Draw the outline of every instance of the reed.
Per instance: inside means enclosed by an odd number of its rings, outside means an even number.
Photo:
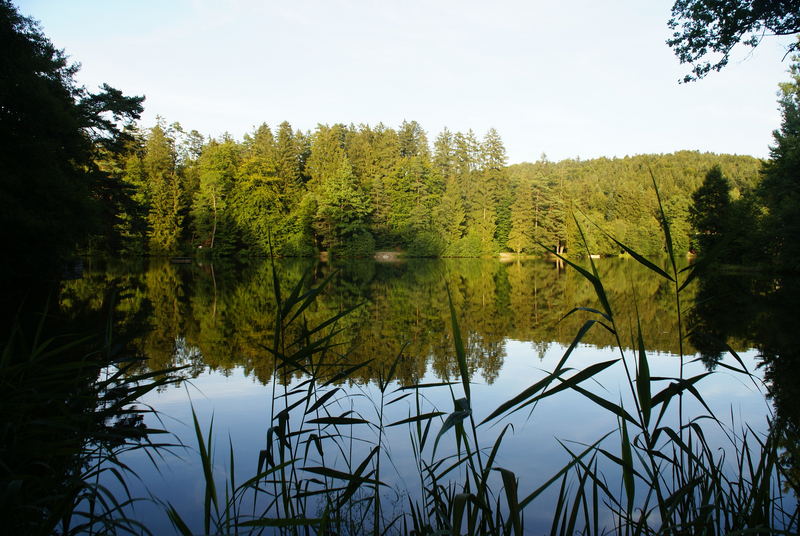
[[[5,340],[0,357],[0,468],[0,502],[6,530],[14,534],[149,534],[148,528],[130,514],[138,499],[131,496],[127,483],[137,475],[122,461],[126,452],[143,449],[155,460],[159,454],[176,446],[175,442],[156,440],[166,434],[165,430],[143,426],[145,415],[154,413],[152,409],[135,402],[148,393],[169,383],[177,369],[155,372],[142,372],[141,359],[128,353],[122,337],[113,332],[113,296],[113,292],[106,299],[106,320],[100,336],[80,336],[72,332],[56,335],[61,329],[53,327],[55,314],[43,313],[31,332],[23,328],[23,322],[16,321]]]
[[[693,357],[684,354],[683,342],[691,332],[684,324],[684,291],[706,267],[703,262],[683,265],[673,250],[669,224],[653,177],[668,260],[662,266],[608,235],[609,239],[668,286],[675,302],[679,352],[671,376],[653,376],[640,319],[619,319],[591,255],[585,266],[554,251],[549,252],[584,278],[594,291],[597,306],[575,308],[565,316],[584,315],[584,322],[552,371],[477,420],[475,409],[483,406],[474,397],[456,306],[448,290],[453,351],[458,367],[458,381],[399,385],[394,382],[402,351],[380,375],[371,414],[354,412],[352,396],[338,384],[370,362],[350,362],[338,322],[351,311],[346,309],[315,325],[309,325],[305,314],[333,276],[308,289],[303,278],[284,297],[275,265],[272,272],[277,314],[272,343],[264,348],[275,360],[270,428],[253,477],[236,486],[233,477],[221,488],[213,479],[213,428],[203,433],[195,416],[195,430],[206,486],[203,532],[221,534],[276,532],[290,534],[526,534],[525,513],[536,507],[552,512],[551,534],[679,535],[686,534],[795,534],[799,531],[797,500],[782,493],[788,476],[781,462],[781,438],[777,427],[763,433],[715,414],[702,395],[704,381],[721,369],[738,375],[761,390],[764,386],[732,349],[715,370],[691,374]],[[513,425],[503,420],[533,412],[539,403],[569,391],[580,394],[615,419],[616,425],[586,445],[559,441],[568,461],[543,482],[530,483],[497,462],[504,445],[514,440]],[[419,499],[409,497],[399,513],[386,508],[385,466],[392,459],[385,432],[394,427],[405,427],[419,477]],[[588,332],[604,329],[616,340],[615,357],[577,369],[571,365],[575,352]],[[622,393],[599,390],[604,371],[620,368],[625,379]],[[407,417],[385,423],[385,408],[403,402],[408,405]],[[429,402],[430,390],[448,390],[451,408],[439,408]],[[192,535],[189,525],[170,504],[165,507],[178,532]],[[502,423],[495,438],[482,445],[485,429]],[[727,439],[721,446],[708,439],[713,431]],[[233,475],[235,453],[229,443],[229,474]],[[703,409],[689,418],[688,402]],[[575,217],[576,226],[583,236],[581,222]]]

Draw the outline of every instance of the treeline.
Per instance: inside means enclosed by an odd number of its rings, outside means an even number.
[[[202,252],[216,256],[249,255],[312,256],[323,250],[342,257],[369,257],[377,250],[400,250],[411,256],[477,257],[505,251],[542,254],[540,243],[558,252],[585,254],[573,215],[577,215],[588,237],[590,253],[616,254],[621,252],[598,228],[604,229],[643,254],[656,254],[665,250],[651,174],[658,180],[673,230],[674,247],[681,252],[690,250],[692,233],[689,222],[690,197],[710,168],[721,165],[739,193],[749,191],[757,184],[761,162],[753,157],[691,152],[582,161],[578,159],[552,163],[544,157],[535,163],[507,166],[506,150],[498,133],[492,128],[480,139],[472,132],[441,132],[430,146],[426,133],[416,121],[404,121],[397,129],[384,126],[319,125],[315,131],[303,133],[284,121],[274,130],[263,124],[238,142],[228,135],[206,141],[199,133],[163,123],[137,135],[127,151],[100,165],[124,187],[114,208],[118,216],[114,226],[94,243],[94,248],[115,253],[169,255]]]
[[[740,196],[750,191],[758,184],[762,162],[754,157],[682,151],[671,154],[634,156],[622,158],[577,159],[551,163],[543,157],[538,162],[512,165],[508,170],[516,201],[512,207],[512,233],[507,246],[517,252],[535,252],[540,250],[537,241],[556,250],[580,255],[587,254],[616,255],[622,251],[606,234],[612,236],[641,254],[654,255],[665,252],[664,236],[653,180],[657,183],[671,231],[673,246],[677,252],[684,253],[695,249],[690,213],[692,194],[700,185],[707,170],[719,165],[731,179],[733,195]],[[582,227],[589,249],[586,253],[575,219]]]
[[[340,256],[369,256],[378,248],[400,248],[415,256],[491,254],[507,242],[511,224],[512,191],[508,183],[505,149],[497,132],[491,129],[480,141],[473,132],[453,133],[445,130],[430,149],[427,136],[418,123],[410,121],[395,129],[383,126],[321,125],[312,133],[295,132],[287,121],[274,131],[264,124],[238,142],[227,136],[204,143],[197,132],[186,134],[179,126],[159,124],[147,132],[115,168],[130,191],[131,202],[121,213],[115,239],[107,242],[125,252],[158,254],[210,249],[215,255],[244,254],[264,255],[272,251],[281,256],[309,256],[324,250]]]

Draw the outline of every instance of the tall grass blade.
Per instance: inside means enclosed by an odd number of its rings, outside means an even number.
[[[669,221],[664,210],[661,197],[655,177],[651,169],[648,167],[649,174],[650,174],[657,199],[662,226],[665,237],[667,253],[673,268],[673,272],[677,274],[677,266],[670,229]]]
[[[674,278],[661,268],[617,239],[597,224],[592,222],[607,238],[611,240],[633,258],[648,269],[658,274],[668,280],[674,282]]]
[[[431,419],[445,414],[444,412],[436,411],[412,416],[386,425],[387,427],[391,427],[409,423],[413,423],[417,422]]]
[[[470,497],[470,495],[466,493],[460,493],[455,495],[452,505],[452,536],[461,536],[462,532],[461,529],[463,522],[464,512],[468,501]]]
[[[648,361],[645,349],[641,326],[641,322],[637,310],[637,333],[638,355],[638,363],[636,381],[637,392],[640,406],[644,419],[645,427],[649,426],[652,405],[651,394],[651,381]]]
[[[597,446],[609,436],[610,436],[612,432],[608,432],[599,439],[585,449],[564,466],[552,477],[545,482],[519,502],[519,507],[524,508],[539,496],[543,492],[547,489],[556,481],[568,472],[588,454],[597,448]]]
[[[528,399],[536,393],[547,388],[551,383],[569,369],[564,369],[564,365],[583,337],[597,321],[595,320],[589,320],[583,324],[552,373],[548,374],[545,378],[535,383],[516,396],[502,404],[486,417],[480,424],[483,424],[495,418]]]
[[[208,433],[208,440],[205,439],[198,420],[194,407],[192,407],[192,415],[194,426],[203,472],[205,488],[204,499],[204,527],[206,534],[210,533],[211,517],[211,508],[212,504],[218,508],[216,487],[213,472],[213,452],[212,448],[213,434],[213,416]]]
[[[522,523],[522,514],[518,499],[517,480],[515,474],[509,470],[501,468],[495,469],[500,472],[502,477],[509,513],[510,522],[514,530],[514,534],[518,536],[523,536]]]
[[[633,510],[633,505],[635,498],[635,486],[633,462],[632,450],[626,420],[620,420],[621,434],[621,452],[623,476],[623,480],[627,496],[628,514],[632,514]]]
[[[321,524],[323,522],[323,518],[294,518],[290,519],[280,518],[261,518],[259,519],[251,520],[238,523],[237,526],[242,527],[271,527],[284,528],[293,527],[312,526]]]
[[[464,346],[449,285],[446,285],[451,322],[451,327],[453,332],[454,344],[457,360],[465,395],[468,402],[471,400],[469,380],[469,374]]]

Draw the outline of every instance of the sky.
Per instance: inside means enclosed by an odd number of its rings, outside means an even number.
[[[773,130],[778,128],[777,84],[788,79],[789,60],[782,60],[790,38],[767,38],[754,50],[740,46],[727,68],[693,84],[677,83],[691,69],[679,63],[666,43],[672,1],[656,0],[473,1],[469,0],[227,0],[14,0],[21,13],[39,20],[46,36],[82,67],[76,79],[91,90],[105,82],[130,95],[146,96],[142,127],[153,126],[157,116],[214,137],[227,132],[239,139],[263,122],[273,127],[285,120],[303,131],[334,123],[398,126],[403,120],[417,120],[432,139],[445,127],[453,131],[473,129],[480,138],[492,126],[501,134],[511,163],[538,160],[543,153],[550,159],[609,157],[688,150],[768,156]]]

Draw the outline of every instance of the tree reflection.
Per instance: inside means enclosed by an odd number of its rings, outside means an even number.
[[[459,374],[453,356],[447,292],[449,286],[464,338],[470,372],[491,383],[496,379],[506,358],[505,343],[510,339],[532,343],[531,358],[541,358],[552,344],[568,345],[584,320],[580,315],[564,316],[575,307],[594,307],[594,292],[575,272],[561,270],[555,263],[543,260],[519,261],[505,264],[489,259],[409,260],[390,263],[367,261],[330,264],[298,259],[275,262],[283,294],[288,292],[304,276],[307,289],[332,275],[332,282],[304,313],[309,324],[319,323],[351,307],[357,308],[338,322],[337,351],[351,362],[373,361],[348,381],[369,382],[401,352],[405,355],[398,369],[399,380],[407,384],[419,381],[428,369],[441,379],[451,379]],[[154,258],[147,267],[127,274],[122,282],[126,287],[118,307],[128,315],[144,317],[150,328],[135,341],[142,355],[149,356],[151,370],[187,364],[184,374],[194,377],[207,367],[225,373],[239,366],[265,384],[270,379],[274,364],[264,348],[274,337],[275,303],[271,262],[235,266],[216,263],[176,264]],[[604,283],[613,303],[619,304],[618,318],[634,319],[637,309],[652,352],[677,353],[673,326],[665,325],[662,318],[675,318],[674,303],[665,284],[653,278],[629,259],[607,259],[599,264]],[[97,299],[112,277],[118,277],[120,268],[97,267],[81,280],[68,283],[61,301],[68,307],[97,308]],[[593,330],[583,342],[603,348],[615,343],[604,330]]]
[[[800,300],[800,282],[797,277],[786,276],[778,277],[755,274],[731,273],[717,267],[705,271],[699,282],[695,305],[689,317],[692,328],[690,339],[708,368],[713,368],[731,346],[755,346],[759,351],[764,376],[776,413],[773,424],[778,430],[785,450],[784,461],[790,467],[795,491],[800,491],[800,403],[800,333],[796,325],[796,307]]]

